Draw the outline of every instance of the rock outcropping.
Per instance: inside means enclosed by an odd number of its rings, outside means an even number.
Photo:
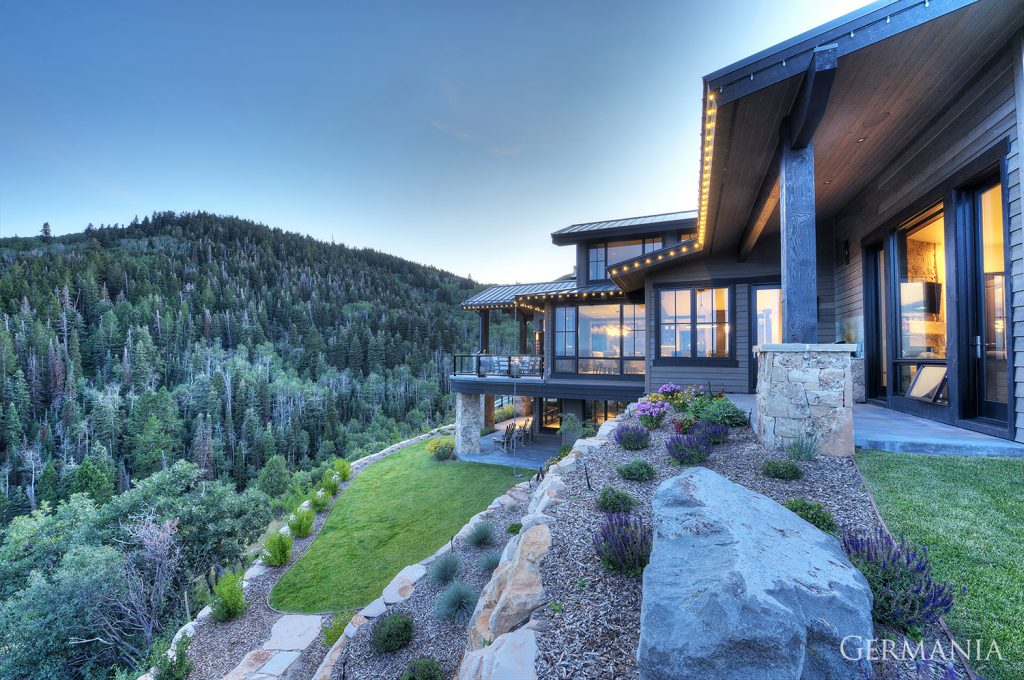
[[[644,572],[638,664],[642,680],[813,678],[823,680],[864,678],[859,666],[841,656],[840,645],[846,636],[872,637],[872,595],[863,575],[847,560],[835,538],[824,533],[765,496],[746,489],[705,468],[694,467],[660,485],[652,502],[655,521],[652,557]]]

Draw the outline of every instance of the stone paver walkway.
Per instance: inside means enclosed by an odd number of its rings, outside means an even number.
[[[238,666],[225,676],[225,680],[266,680],[283,677],[291,666],[300,656],[303,651],[316,639],[321,627],[322,620],[319,615],[284,615],[273,625],[270,636],[260,647],[249,652],[243,659]]]

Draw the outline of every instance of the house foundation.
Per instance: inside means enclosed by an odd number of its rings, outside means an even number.
[[[456,393],[455,442],[456,453],[465,454],[480,453],[480,444],[481,432],[484,426],[484,396],[479,394]]]
[[[801,440],[813,439],[820,454],[834,456],[852,456],[854,452],[853,431],[853,383],[851,353],[857,349],[854,344],[816,344],[789,343],[760,345],[754,348],[759,357],[756,396],[757,407],[753,415],[752,428],[768,447],[783,449]]]

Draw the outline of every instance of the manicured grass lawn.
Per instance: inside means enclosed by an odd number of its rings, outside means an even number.
[[[1024,460],[1011,459],[929,456],[868,451],[857,453],[857,460],[882,514],[893,534],[901,533],[928,546],[935,575],[967,586],[967,594],[959,596],[946,620],[958,641],[982,639],[984,651],[992,639],[997,641],[1005,661],[972,662],[972,666],[988,680],[1024,678]]]
[[[310,613],[333,611],[342,612],[365,606],[376,598],[399,570],[430,555],[453,536],[468,520],[516,482],[510,468],[476,463],[457,462],[437,463],[426,450],[426,441],[409,447],[373,464],[357,476],[334,505],[324,527],[307,551],[277,583],[270,595],[271,606],[284,611]]]

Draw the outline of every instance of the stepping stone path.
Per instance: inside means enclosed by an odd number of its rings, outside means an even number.
[[[301,654],[317,637],[322,623],[320,615],[284,615],[273,625],[270,637],[257,649],[250,651],[243,659],[238,666],[225,676],[225,680],[268,680],[282,677]]]

